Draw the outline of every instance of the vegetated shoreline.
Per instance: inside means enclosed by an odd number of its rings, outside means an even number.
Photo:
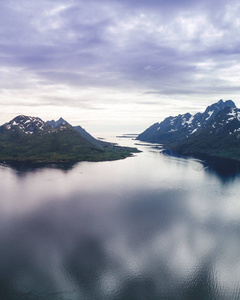
[[[104,152],[98,155],[94,154],[95,155],[91,156],[91,153],[82,157],[70,157],[72,158],[62,156],[61,158],[56,159],[52,158],[34,157],[23,157],[13,158],[5,156],[6,157],[0,157],[0,163],[3,164],[21,163],[40,164],[52,164],[57,163],[64,164],[82,162],[96,162],[113,161],[118,160],[125,159],[129,157],[132,157],[136,154],[134,153],[138,153],[143,152],[135,148],[117,146],[120,148],[115,151],[111,152]]]
[[[173,147],[168,147],[163,145],[164,147],[164,149],[162,151],[163,154],[166,154],[172,156],[179,157],[187,159],[193,158],[196,159],[205,160],[203,161],[216,160],[221,161],[221,160],[227,163],[227,162],[236,163],[240,163],[240,158],[236,158],[231,156],[229,156],[219,153],[220,154],[212,153],[207,153],[203,151],[202,152],[192,151],[181,151]]]

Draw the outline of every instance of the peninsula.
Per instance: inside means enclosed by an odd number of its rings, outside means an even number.
[[[104,161],[122,159],[133,155],[133,153],[140,152],[135,148],[123,147],[110,143],[98,140],[93,137],[80,126],[73,127],[61,117],[58,121],[51,120],[53,121],[44,122],[41,118],[21,115],[20,115],[11,120],[11,121],[0,126],[0,161],[18,161],[41,162],[66,162],[89,161]]]

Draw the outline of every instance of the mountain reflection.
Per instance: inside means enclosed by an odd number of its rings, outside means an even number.
[[[208,165],[209,166],[207,170],[209,172],[211,172],[217,175],[223,182],[227,182],[236,179],[234,178],[240,175],[240,162],[231,160],[223,159],[207,159],[206,162]]]
[[[24,173],[31,172],[35,172],[44,169],[58,169],[64,171],[68,171],[72,170],[77,163],[73,162],[46,163],[40,162],[42,163],[32,162],[20,162],[22,161],[16,162],[12,161],[8,161],[8,162],[1,163],[0,166],[5,167],[9,167],[14,170],[18,172],[18,174],[24,175]]]
[[[204,156],[199,156],[201,157],[198,157],[203,167],[207,172],[212,173],[218,177],[221,181],[226,183],[230,181],[234,180],[234,178],[240,175],[240,162],[234,160],[222,158],[212,158]],[[172,151],[168,150],[163,150],[162,153],[167,156],[172,157],[174,157],[180,159],[189,160],[189,158],[187,157],[182,156]],[[194,158],[190,158],[190,160],[192,159]]]

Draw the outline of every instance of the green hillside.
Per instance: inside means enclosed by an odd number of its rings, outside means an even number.
[[[26,132],[17,125],[12,125],[11,129],[7,129],[11,126],[7,124],[0,126],[0,161],[27,161],[50,162],[79,161],[100,161],[121,159],[130,156],[135,152],[139,152],[136,148],[132,148],[116,146],[110,143],[106,143],[102,146],[97,146],[91,143],[78,132],[70,125],[68,124],[57,129],[53,129],[45,123],[43,130],[34,129],[37,132]]]

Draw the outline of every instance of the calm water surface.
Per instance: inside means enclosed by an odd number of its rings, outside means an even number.
[[[136,147],[144,151],[133,157],[118,161],[93,163],[84,162],[69,166],[48,166],[41,168],[34,166],[0,166],[0,299],[84,299],[130,299],[240,299],[240,178],[238,168],[227,163],[220,165],[216,162],[207,163],[199,160],[178,158],[161,154],[159,148],[143,144]],[[134,145],[134,140],[121,138],[118,142],[123,145]]]

